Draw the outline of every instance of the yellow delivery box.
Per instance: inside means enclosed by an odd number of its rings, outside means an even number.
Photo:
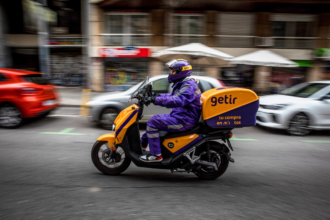
[[[202,113],[203,119],[209,127],[219,128],[224,127],[240,127],[255,126],[256,122],[256,114],[259,107],[259,99],[257,95],[251,90],[242,88],[230,87],[221,87],[209,90],[203,93],[201,97],[202,107]]]

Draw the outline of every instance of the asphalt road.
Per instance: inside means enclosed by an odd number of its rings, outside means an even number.
[[[305,137],[291,137],[282,132],[255,127],[251,128],[235,129],[232,143],[234,148],[233,157],[236,163],[230,163],[227,172],[215,181],[201,181],[193,174],[173,174],[166,170],[139,168],[132,164],[127,171],[118,176],[107,176],[100,173],[93,165],[90,158],[91,147],[98,136],[107,132],[91,124],[86,118],[62,116],[78,113],[77,109],[62,109],[47,118],[29,121],[26,125],[14,130],[0,129],[0,219],[268,219],[330,219],[330,139],[329,132],[315,132]]]

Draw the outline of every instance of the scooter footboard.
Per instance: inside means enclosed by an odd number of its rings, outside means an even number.
[[[109,149],[110,148],[113,150],[117,150],[112,148],[114,148],[115,140],[115,133],[109,133],[107,134],[102,135],[96,140],[99,141],[107,141],[109,145]]]

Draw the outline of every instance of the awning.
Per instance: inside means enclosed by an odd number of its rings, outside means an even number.
[[[200,43],[192,43],[180,46],[166,49],[152,54],[152,56],[166,61],[173,59],[177,59],[179,58],[186,59],[193,64],[198,65],[220,66],[228,64],[228,60],[232,59],[233,57],[227,54],[212,48]]]
[[[262,66],[281,67],[297,67],[298,65],[294,62],[271,51],[267,50],[260,50],[248,54],[237,57],[231,60],[231,64],[238,64],[253,65]]]

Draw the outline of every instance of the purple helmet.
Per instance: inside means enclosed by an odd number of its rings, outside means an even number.
[[[191,76],[192,72],[192,68],[191,64],[187,61],[182,59],[175,59],[165,64],[165,65],[172,69],[176,70],[176,74],[172,75],[171,73],[169,74],[168,79],[169,83],[171,83],[183,78],[188,77],[186,76]]]

